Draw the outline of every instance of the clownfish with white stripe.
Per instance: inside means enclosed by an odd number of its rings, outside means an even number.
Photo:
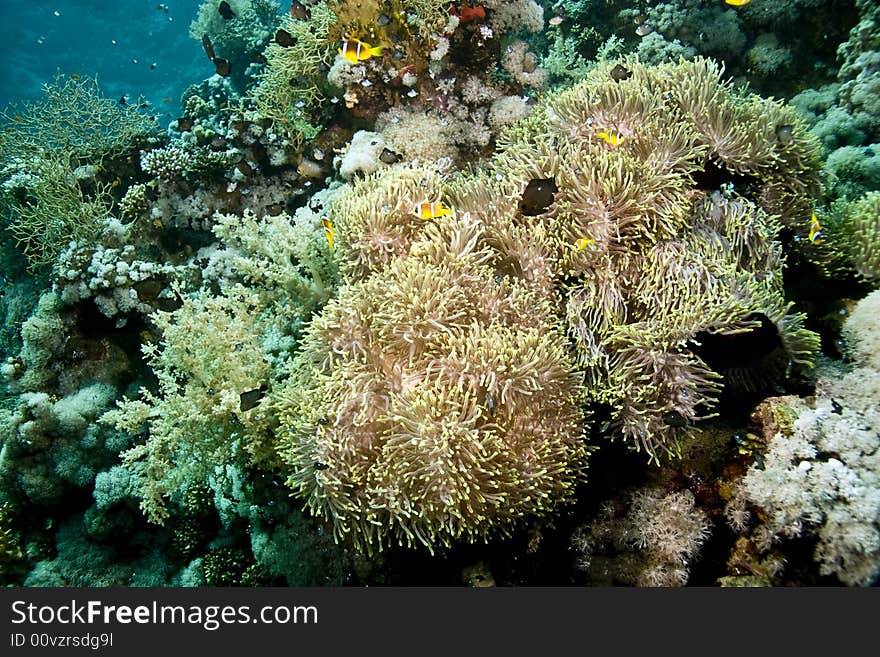
[[[326,217],[322,217],[322,224],[327,241],[330,249],[334,249],[334,238],[335,230],[330,220]]]
[[[426,200],[416,205],[412,213],[417,217],[424,220],[428,220],[446,216],[452,215],[452,210],[439,201],[430,202]]]
[[[377,46],[373,47],[366,43],[357,39],[347,37],[342,43],[338,51],[347,60],[354,65],[359,61],[363,61],[375,56],[381,55],[386,46]]]
[[[609,130],[602,131],[597,134],[598,137],[607,143],[612,146],[618,146],[624,141],[624,137],[620,131],[618,130],[609,129]]]
[[[822,227],[815,212],[812,212],[810,227],[808,238],[811,242],[818,244],[822,242],[821,238],[823,233]]]

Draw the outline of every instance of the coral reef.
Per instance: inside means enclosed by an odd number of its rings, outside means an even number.
[[[780,222],[802,230],[818,183],[816,146],[789,108],[777,103],[739,95],[720,81],[720,70],[705,60],[649,68],[628,59],[622,63],[631,76],[618,82],[611,77],[612,63],[597,66],[584,81],[552,97],[528,120],[510,132],[490,176],[504,182],[465,184],[453,196],[457,209],[482,215],[486,224],[509,234],[492,237],[516,252],[529,243],[531,271],[520,275],[540,283],[547,295],[557,279],[564,281],[567,326],[587,375],[592,395],[612,407],[614,430],[653,457],[675,453],[678,442],[715,402],[722,373],[728,386],[747,385],[749,365],[757,372],[781,348],[785,353],[771,375],[781,381],[794,365],[808,365],[818,337],[803,328],[803,316],[791,313],[782,296]],[[532,181],[552,178],[558,190],[538,212],[516,214],[515,200]],[[754,350],[736,371],[717,357],[740,339]],[[773,126],[792,122],[795,136],[784,145],[772,134]],[[509,222],[523,222],[528,218],[529,240],[510,234]],[[618,133],[621,144],[611,144],[602,135]]]
[[[103,161],[120,155],[145,140],[155,129],[154,121],[135,106],[124,107],[100,95],[95,79],[83,77],[66,78],[59,75],[44,87],[43,99],[20,107],[9,107],[0,117],[5,128],[0,147],[0,210],[4,227],[13,237],[33,267],[50,265],[71,239],[94,239],[100,222],[107,216],[111,199],[109,191],[115,184],[100,170]]]
[[[0,299],[0,579],[33,586],[190,585],[238,586],[456,582],[475,586],[556,582],[650,586],[704,585],[871,584],[878,572],[876,295],[854,305],[878,281],[877,11],[867,0],[755,2],[740,7],[687,0],[649,2],[371,0],[343,1],[204,0],[189,30],[205,49],[205,79],[190,86],[160,132],[146,103],[103,98],[90,77],[56,77],[42,101],[5,112],[0,155],[3,287]]]
[[[870,585],[880,573],[880,488],[877,465],[879,437],[877,400],[880,396],[880,372],[877,368],[878,304],[880,293],[874,292],[858,304],[843,326],[853,363],[851,368],[829,363],[819,370],[815,398],[809,401],[793,397],[771,398],[772,414],[790,418],[780,426],[769,423],[765,426],[766,452],[761,460],[749,469],[742,481],[741,490],[732,505],[752,504],[760,510],[754,523],[742,519],[735,527],[744,533],[757,561],[779,541],[812,537],[816,540],[814,558],[822,575],[834,575],[846,585]],[[759,571],[748,559],[744,565],[754,572]]]
[[[141,389],[142,399],[121,401],[118,409],[103,414],[101,422],[135,434],[147,426],[147,441],[123,453],[124,462],[138,480],[142,509],[153,522],[162,523],[167,516],[164,499],[192,484],[205,481],[217,465],[242,459],[247,463],[258,463],[274,458],[271,449],[266,444],[269,419],[261,402],[269,378],[269,364],[262,354],[258,329],[260,303],[255,294],[242,287],[232,287],[219,297],[201,293],[182,299],[182,307],[170,313],[159,311],[152,319],[161,333],[161,344],[144,344],[144,351],[158,380],[158,392]]]

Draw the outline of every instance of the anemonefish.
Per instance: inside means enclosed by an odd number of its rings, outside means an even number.
[[[749,4],[750,0],[725,0],[725,3],[732,6],[743,6]]]
[[[342,43],[338,51],[346,59],[353,64],[359,61],[367,60],[371,57],[381,55],[385,47],[383,46],[377,46],[373,47],[368,44],[357,39],[346,38]]]
[[[330,249],[333,249],[334,245],[334,228],[332,224],[327,217],[322,218],[322,223],[324,230],[325,235]]]
[[[413,211],[414,215],[423,220],[427,220],[450,215],[452,214],[452,210],[444,205],[439,201],[431,202],[427,201],[423,201],[416,206]]]
[[[607,143],[612,146],[617,146],[621,144],[624,140],[624,136],[617,130],[607,130],[598,133],[598,137]]]
[[[582,237],[577,240],[574,244],[575,250],[580,251],[585,250],[595,243],[595,240],[587,237]]]
[[[810,231],[809,229],[808,239],[812,242],[817,243],[821,243],[820,239],[822,235],[822,228],[815,212],[814,211],[811,218]]]

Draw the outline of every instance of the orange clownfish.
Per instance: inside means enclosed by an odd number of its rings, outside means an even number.
[[[431,202],[427,201],[423,201],[416,206],[413,211],[414,215],[423,220],[427,220],[450,215],[452,214],[452,210],[444,205],[439,201]]]
[[[624,141],[624,137],[620,131],[611,129],[613,130],[606,130],[598,133],[598,137],[607,143],[612,146],[618,146]]]
[[[810,231],[809,229],[808,239],[812,242],[817,244],[821,243],[822,229],[817,216],[814,211],[811,218]]]
[[[359,61],[367,60],[371,57],[381,55],[385,47],[381,46],[372,47],[368,44],[357,39],[347,38],[342,43],[338,51],[347,60],[354,65]]]
[[[322,219],[322,223],[324,230],[325,235],[330,249],[333,249],[334,245],[334,228],[332,224],[328,218],[324,217]]]

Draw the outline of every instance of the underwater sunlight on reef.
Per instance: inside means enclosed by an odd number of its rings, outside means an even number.
[[[870,0],[489,0],[467,3],[432,0],[6,1],[0,123],[0,584],[25,587],[360,586],[872,586],[880,573],[880,7]]]

